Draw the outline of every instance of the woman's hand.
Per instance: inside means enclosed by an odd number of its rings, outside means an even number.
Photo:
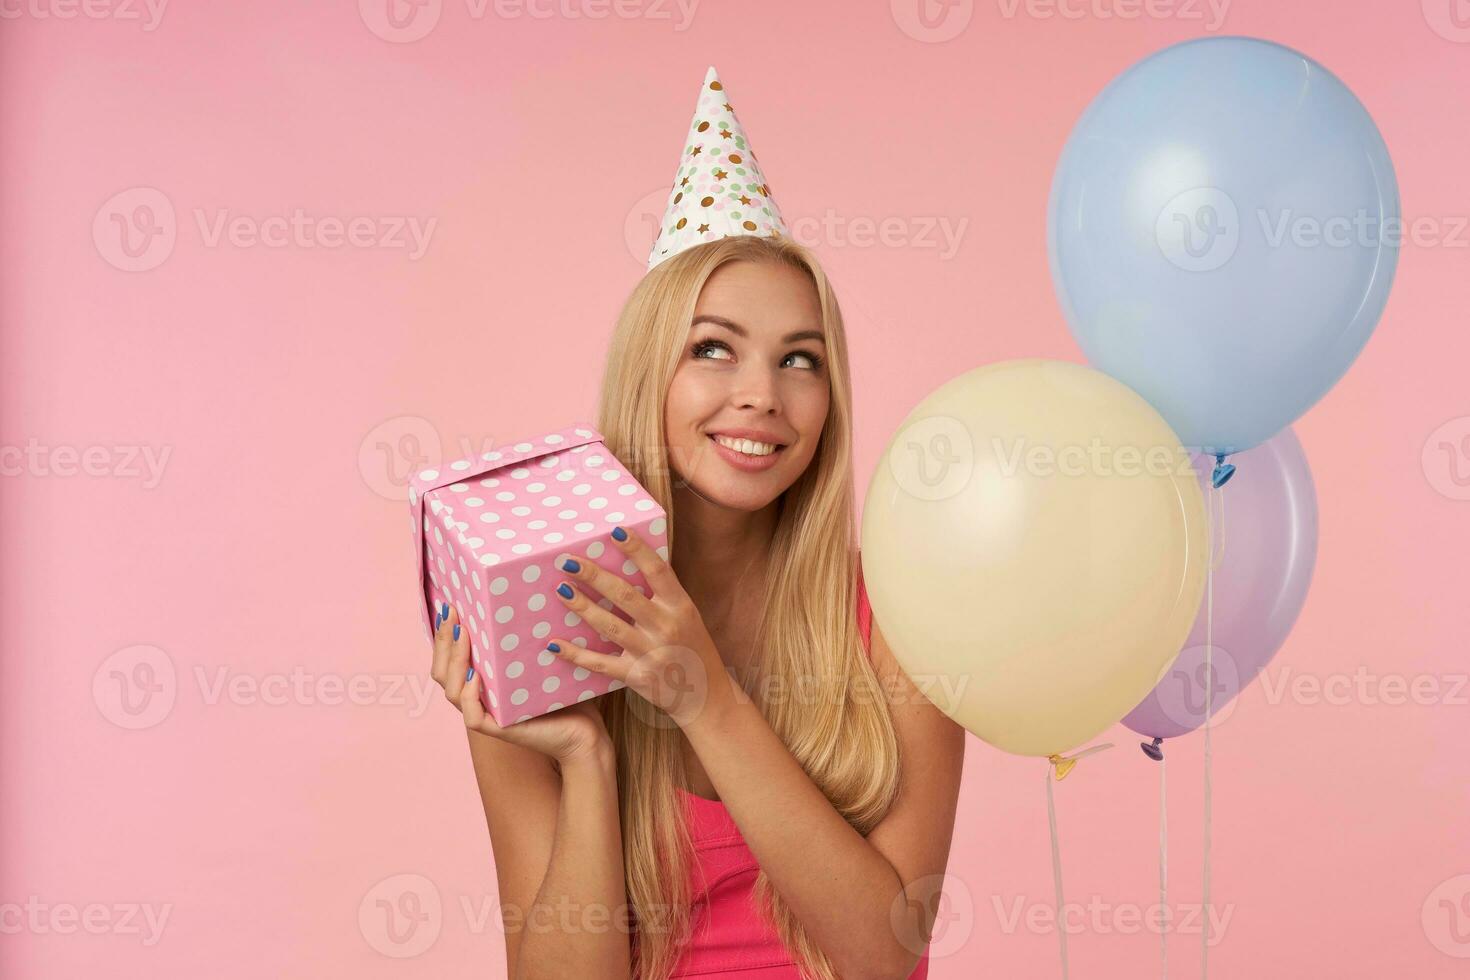
[[[712,704],[711,697],[722,697],[731,689],[723,661],[695,604],[683,588],[671,566],[634,533],[618,527],[610,537],[615,547],[634,563],[650,585],[653,596],[644,596],[628,581],[580,555],[568,558],[562,568],[575,583],[562,583],[554,592],[565,606],[579,615],[604,638],[622,648],[622,655],[597,653],[558,636],[551,637],[546,648],[569,662],[620,681],[682,728],[694,721]],[[631,623],[597,604],[581,591],[584,585],[608,599],[631,618]],[[646,723],[659,724],[661,719],[644,717]],[[630,707],[637,711],[638,699],[629,700]]]
[[[603,750],[611,750],[612,744],[600,711],[591,699],[502,728],[485,711],[480,698],[480,676],[469,672],[470,648],[469,630],[461,628],[456,610],[446,602],[440,609],[435,635],[431,675],[443,688],[447,699],[460,710],[467,729],[531,749],[551,757],[560,764]]]

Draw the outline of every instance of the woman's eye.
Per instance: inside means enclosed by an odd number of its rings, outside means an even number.
[[[705,352],[711,350],[723,350],[728,353],[729,349],[725,344],[715,341],[707,341],[696,344],[691,354],[696,358],[702,358]],[[704,358],[707,359],[717,359],[715,358]]]
[[[720,341],[707,340],[695,344],[691,350],[692,356],[697,359],[730,359],[725,358],[705,357],[709,351],[722,351],[733,358],[733,353],[727,345]],[[805,351],[796,351],[787,355],[783,360],[783,364],[794,358],[804,359],[807,363],[806,370],[813,371],[819,370],[823,362],[821,356]]]

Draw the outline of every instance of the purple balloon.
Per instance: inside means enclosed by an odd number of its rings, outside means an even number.
[[[1218,725],[1220,712],[1271,660],[1292,628],[1305,601],[1315,562],[1318,538],[1317,501],[1311,473],[1300,443],[1289,426],[1257,447],[1231,455],[1238,471],[1219,491],[1214,513],[1213,634],[1210,665],[1214,680],[1210,713]],[[1202,600],[1197,620],[1179,656],[1152,692],[1121,721],[1134,732],[1153,738],[1176,737],[1200,727],[1205,722],[1206,636],[1207,603]],[[1191,454],[1208,505],[1213,457]]]

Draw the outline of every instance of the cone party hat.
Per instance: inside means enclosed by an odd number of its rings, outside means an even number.
[[[651,250],[648,266],[649,270],[686,248],[731,235],[760,236],[789,233],[746,136],[713,65],[706,74],[659,231]]]

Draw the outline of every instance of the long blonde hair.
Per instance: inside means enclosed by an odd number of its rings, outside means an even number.
[[[807,273],[819,299],[830,379],[829,409],[814,457],[806,470],[783,495],[768,560],[765,591],[755,635],[756,660],[741,682],[774,731],[837,811],[865,837],[889,809],[898,791],[897,736],[856,625],[857,542],[852,469],[852,413],[848,350],[837,298],[809,250],[786,237],[741,235],[721,238],[681,252],[647,272],[624,305],[609,348],[597,421],[608,447],[668,513],[669,555],[677,528],[663,425],[667,392],[683,352],[698,297],[708,277],[723,263],[740,260],[786,263]],[[634,919],[634,976],[644,980],[666,980],[691,930],[693,847],[678,788],[688,789],[678,727],[648,722],[657,711],[625,688],[599,700],[616,752],[627,892]],[[809,938],[762,870],[755,883],[756,912],[772,925],[809,980],[837,980],[830,960]]]

